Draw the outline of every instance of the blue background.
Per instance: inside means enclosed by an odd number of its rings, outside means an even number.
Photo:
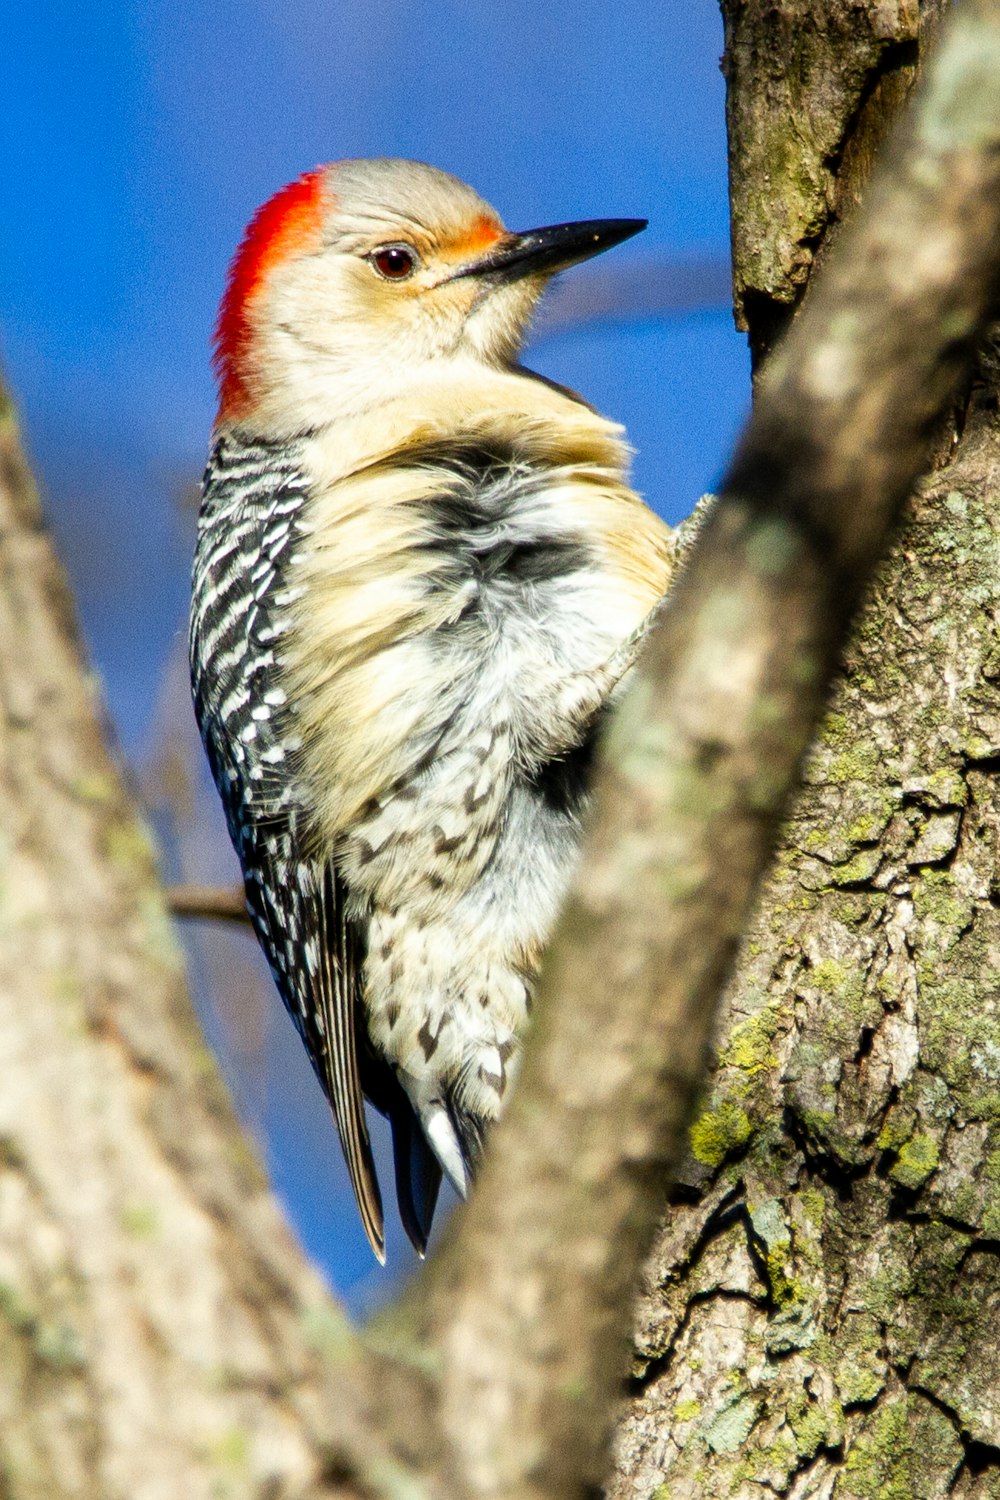
[[[227,261],[249,215],[278,186],[316,163],[345,156],[398,155],[428,160],[470,181],[515,229],[582,217],[648,216],[647,233],[577,273],[577,295],[612,292],[626,313],[574,325],[568,299],[539,328],[527,361],[625,423],[635,449],[636,485],[668,520],[678,520],[716,479],[748,403],[748,359],[726,301],[728,239],[721,20],[710,0],[575,0],[356,4],[335,0],[114,0],[53,4],[13,8],[4,20],[5,86],[0,93],[0,136],[7,144],[0,209],[0,356],[21,408],[28,441],[118,733],[142,780],[172,873],[231,880],[232,865],[192,742],[181,655],[197,484],[215,406],[207,347]],[[353,1210],[327,1110],[251,945],[241,936],[188,924],[193,982],[232,1087],[303,1239],[350,1304],[362,1311],[392,1289],[392,1275],[374,1268]],[[390,1238],[390,1272],[406,1273],[413,1260],[397,1232]]]

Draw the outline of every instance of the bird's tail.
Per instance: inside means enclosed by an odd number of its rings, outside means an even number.
[[[409,1101],[400,1089],[401,1099],[391,1115],[396,1191],[400,1218],[406,1232],[417,1253],[423,1258],[426,1251],[442,1177],[442,1169],[426,1139]]]

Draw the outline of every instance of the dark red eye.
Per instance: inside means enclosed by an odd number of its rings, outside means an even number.
[[[385,246],[373,252],[369,259],[379,274],[385,279],[399,281],[412,275],[418,264],[417,253],[410,247],[402,244]]]

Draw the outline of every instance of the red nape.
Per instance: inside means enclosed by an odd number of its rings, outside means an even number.
[[[318,242],[323,217],[325,174],[319,167],[280,189],[256,212],[231,263],[215,329],[213,362],[220,382],[219,421],[238,417],[250,400],[243,369],[245,355],[251,336],[250,309],[270,270],[283,259]]]

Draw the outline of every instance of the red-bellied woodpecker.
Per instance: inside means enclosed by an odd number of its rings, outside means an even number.
[[[382,1205],[364,1116],[363,1095],[391,1119],[400,1217],[417,1249],[424,1249],[443,1170],[462,1193],[516,1069],[541,951],[574,867],[596,733],[669,579],[668,531],[628,487],[624,434],[575,395],[517,365],[526,323],[550,275],[634,235],[644,221],[602,220],[510,233],[483,199],[455,178],[420,163],[385,159],[333,163],[280,190],[254,217],[230,269],[215,344],[222,395],[200,512],[191,625],[191,667],[197,717],[241,864],[256,932],[332,1106],[363,1220],[376,1255],[384,1257]]]

